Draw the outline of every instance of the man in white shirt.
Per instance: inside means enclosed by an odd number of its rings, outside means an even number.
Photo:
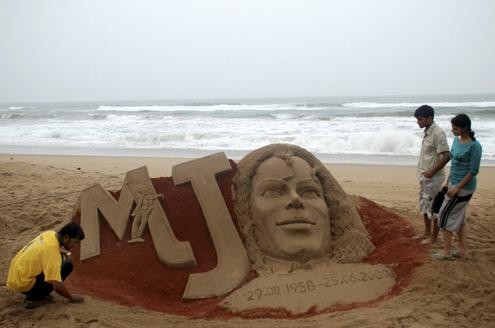
[[[417,172],[420,187],[419,190],[419,200],[420,210],[423,215],[425,228],[424,233],[417,238],[425,239],[422,243],[436,242],[438,234],[438,219],[432,210],[434,197],[440,191],[445,180],[445,176],[444,167],[450,159],[450,148],[447,142],[445,133],[434,121],[434,111],[432,107],[427,105],[423,105],[416,109],[414,115],[420,128],[424,128],[424,134],[418,163]]]

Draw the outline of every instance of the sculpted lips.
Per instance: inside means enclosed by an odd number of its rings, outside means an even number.
[[[293,218],[281,221],[276,223],[277,226],[281,226],[293,224],[305,224],[314,225],[316,224],[312,221],[306,218],[302,217],[295,217],[297,218]]]

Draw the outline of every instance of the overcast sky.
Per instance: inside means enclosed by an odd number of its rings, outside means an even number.
[[[253,97],[337,96],[495,93],[495,0],[414,0],[361,0],[314,0],[241,0],[156,1],[90,0],[81,1],[55,0],[0,0],[0,102],[226,98]]]

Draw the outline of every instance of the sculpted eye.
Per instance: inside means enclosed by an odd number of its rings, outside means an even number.
[[[307,198],[317,198],[321,197],[321,194],[319,190],[318,189],[310,188],[309,189],[305,189],[301,192],[301,196]]]
[[[283,195],[283,194],[282,190],[278,189],[267,189],[263,191],[262,191],[261,195],[263,196],[270,197],[278,197]]]
[[[286,192],[287,187],[283,182],[279,181],[275,181],[271,180],[273,181],[268,181],[260,184],[260,185],[256,187],[257,193],[260,196],[271,198],[274,198],[283,196]]]

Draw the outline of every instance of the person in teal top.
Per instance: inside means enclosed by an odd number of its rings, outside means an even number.
[[[471,128],[471,119],[465,114],[459,114],[451,120],[452,131],[455,137],[450,151],[451,165],[450,173],[448,179],[448,190],[439,212],[439,226],[443,231],[444,246],[443,253],[437,253],[432,256],[436,259],[452,260],[456,257],[467,257],[466,230],[465,226],[466,220],[466,210],[469,202],[476,188],[477,182],[476,177],[479,171],[482,152],[482,145],[477,141]],[[452,237],[454,232],[458,234],[459,240],[459,252],[451,252]]]
[[[462,188],[472,191],[476,189],[477,180],[476,175],[478,174],[481,160],[482,146],[473,136],[467,143],[462,143],[458,138],[454,138],[450,153],[451,161],[451,168],[449,178],[449,183],[458,186],[470,173],[470,179]],[[455,193],[452,191],[451,196]]]

